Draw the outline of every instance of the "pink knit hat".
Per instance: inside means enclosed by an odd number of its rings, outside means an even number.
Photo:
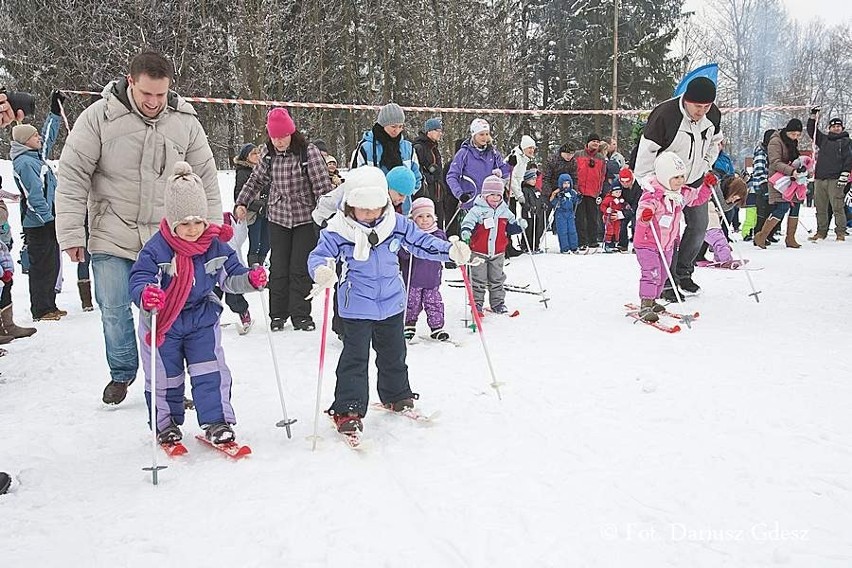
[[[429,198],[425,197],[421,197],[413,201],[410,212],[410,217],[413,219],[420,215],[427,214],[431,214],[434,219],[436,216],[434,202]]]
[[[481,193],[483,196],[492,195],[503,195],[505,187],[503,180],[499,176],[492,175],[485,178],[482,185]]]
[[[296,130],[294,122],[285,108],[273,108],[267,115],[267,131],[270,138],[283,138],[293,134]]]

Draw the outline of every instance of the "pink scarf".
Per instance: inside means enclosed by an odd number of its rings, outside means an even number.
[[[160,223],[160,232],[166,242],[175,253],[175,273],[165,291],[165,300],[163,309],[158,313],[156,346],[162,345],[166,334],[184,307],[193,285],[194,275],[193,257],[204,253],[209,249],[213,239],[218,237],[220,241],[227,243],[233,236],[233,230],[230,226],[210,224],[196,242],[189,242],[179,237],[173,233],[165,217]],[[147,345],[151,344],[150,330],[146,336]]]

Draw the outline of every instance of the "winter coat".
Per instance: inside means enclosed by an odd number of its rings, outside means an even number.
[[[713,169],[718,175],[722,174],[718,177],[733,176],[736,172],[732,158],[724,150],[720,150],[719,154],[713,164]]]
[[[231,247],[217,239],[213,239],[207,251],[193,257],[194,277],[190,293],[182,310],[182,314],[188,315],[196,327],[207,327],[217,325],[223,306],[213,292],[214,287],[218,284],[224,292],[239,294],[255,291],[248,278],[249,269],[241,264],[235,252]],[[136,305],[140,307],[142,290],[149,284],[156,283],[158,274],[161,275],[160,286],[167,291],[173,277],[173,261],[175,254],[162,235],[158,231],[143,247],[131,269],[129,285],[131,298]]]
[[[624,213],[625,208],[630,208],[626,200],[623,196],[616,199],[611,192],[604,196],[599,207],[604,219],[604,224],[611,222],[608,216],[612,213],[616,213],[619,215],[619,219],[623,219],[626,217]]]
[[[23,228],[31,228],[40,227],[55,220],[54,207],[57,180],[52,168],[47,164],[46,159],[50,154],[56,140],[61,117],[50,112],[41,130],[42,144],[41,150],[32,149],[13,140],[10,154],[13,164],[14,179],[21,193],[20,203]]]
[[[441,202],[447,190],[444,184],[442,156],[438,144],[428,138],[427,134],[421,131],[413,144],[418,161],[422,178],[421,192],[417,197],[423,196],[428,197],[437,203]]]
[[[344,318],[380,321],[401,313],[404,309],[407,299],[397,254],[402,246],[417,258],[446,262],[449,258],[450,243],[420,230],[413,221],[396,213],[396,222],[393,232],[383,241],[371,249],[367,261],[354,260],[354,244],[339,234],[328,229],[321,230],[318,245],[310,254],[308,260],[309,275],[313,276],[318,267],[326,264],[328,258],[343,260],[343,270],[338,286],[337,301],[340,315]]]
[[[756,192],[760,191],[760,185],[768,183],[767,154],[763,144],[758,144],[753,151],[753,170],[750,179],[750,183],[754,190]]]
[[[852,171],[852,142],[848,132],[842,130],[839,134],[830,133],[826,134],[816,128],[816,121],[811,117],[807,122],[807,132],[815,142],[819,150],[817,156],[815,172],[815,179],[821,180],[828,179],[838,179],[841,173]]]
[[[411,271],[411,280],[409,287],[428,289],[439,288],[441,284],[442,270],[442,263],[434,260],[418,259],[414,259]],[[401,273],[404,281],[408,284],[409,263],[411,262],[412,256],[403,246],[398,252]],[[447,237],[443,230],[437,229],[429,234],[436,238],[447,241]]]
[[[308,144],[306,151],[307,158],[306,173],[303,168],[301,152],[294,152],[287,150],[280,152],[269,142],[262,148],[260,159],[236,200],[236,204],[246,206],[258,197],[268,187],[267,217],[269,221],[286,228],[292,228],[312,222],[311,214],[315,208],[320,197],[332,190],[327,166],[321,152],[312,144]]]
[[[531,159],[525,155],[522,149],[517,145],[508,156],[507,161],[511,168],[509,187],[511,196],[516,199],[523,194],[523,181],[524,175],[528,168],[528,165]]]
[[[599,197],[604,187],[606,180],[606,163],[598,153],[589,153],[586,149],[575,152],[575,159],[577,171],[575,179],[575,188],[581,195],[595,198]]]
[[[558,150],[547,162],[544,169],[542,186],[544,194],[549,198],[553,190],[561,187],[558,181],[562,174],[569,174],[573,180],[577,178],[577,160],[573,158],[569,161],[564,160]]]
[[[521,207],[522,211],[522,216],[525,218],[531,218],[535,215],[547,212],[548,210],[545,201],[546,201],[538,188],[523,183],[522,187],[522,191],[524,198],[524,202]]]
[[[462,195],[467,195],[471,198],[465,203],[461,204],[462,209],[471,210],[475,198],[480,195],[483,181],[496,169],[501,170],[503,180],[507,179],[512,168],[505,163],[499,151],[490,144],[482,149],[475,147],[469,139],[463,142],[460,148],[453,158],[447,173],[446,180],[448,186],[455,197],[460,199]]]
[[[769,177],[778,172],[786,176],[790,176],[794,174],[796,168],[792,167],[792,163],[798,156],[798,152],[792,152],[782,139],[782,129],[772,134],[767,149],[767,157],[768,173]],[[769,182],[769,204],[773,204],[785,202],[781,192],[777,190],[773,184]]]
[[[496,208],[491,207],[487,202],[484,197],[480,195],[474,201],[473,205],[461,224],[461,233],[470,232],[470,247],[473,252],[493,257],[504,253],[509,241],[509,235],[522,232],[522,228],[506,203],[502,201]]]
[[[202,180],[207,199],[209,220],[221,224],[222,204],[215,161],[205,133],[192,106],[174,92],[169,92],[165,109],[154,119],[146,118],[137,110],[130,94],[127,79],[123,78],[106,85],[101,98],[84,110],[78,118],[65,143],[59,162],[59,182],[56,194],[56,231],[60,249],[86,246],[85,227],[87,213],[89,233],[88,249],[90,253],[102,253],[134,260],[145,242],[158,232],[160,222],[164,215],[164,189],[177,161],[187,161]]]
[[[388,172],[381,164],[381,159],[383,151],[381,142],[375,139],[372,129],[364,132],[362,139],[355,148],[350,161],[352,169],[366,165],[371,165],[380,168],[386,175]],[[401,137],[399,142],[400,146],[400,155],[402,159],[402,165],[411,169],[415,177],[415,192],[420,190],[422,182],[422,176],[417,155],[411,142]]]
[[[559,189],[557,195],[551,202],[552,207],[556,210],[556,215],[574,219],[576,208],[580,200],[580,195],[573,189],[573,184],[567,189],[563,189],[563,184],[571,178],[569,174],[564,173],[559,175],[557,182]]]
[[[710,195],[710,189],[706,184],[702,184],[700,188],[694,188],[686,184],[683,185],[680,192],[683,198],[683,205],[673,205],[665,199],[665,189],[654,176],[643,181],[643,193],[636,212],[637,220],[635,227],[634,248],[657,250],[657,246],[651,228],[652,223],[664,251],[671,250],[680,237],[682,210],[684,206],[697,206],[706,202]],[[650,223],[641,220],[642,213],[645,209],[649,209],[654,213]]]
[[[240,160],[234,160],[235,167],[235,176],[234,199],[236,201],[245,184],[248,180],[252,172],[254,165],[249,162]]]
[[[717,106],[713,104],[707,114],[697,122],[693,122],[684,109],[681,96],[661,103],[650,114],[639,143],[634,171],[636,179],[642,179],[654,174],[654,161],[660,152],[669,151],[678,155],[687,166],[686,183],[692,184],[710,170],[719,153],[719,144],[723,138],[720,126],[721,114]]]

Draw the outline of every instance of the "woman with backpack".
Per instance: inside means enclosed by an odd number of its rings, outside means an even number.
[[[308,143],[303,134],[299,131],[285,108],[273,108],[267,115],[267,132],[270,140],[262,148],[259,160],[235,201],[235,215],[242,221],[248,214],[247,207],[264,192],[268,192],[266,215],[268,220],[271,251],[269,283],[271,330],[281,331],[289,317],[295,330],[313,331],[316,327],[311,316],[311,302],[305,299],[310,292],[312,284],[307,272],[307,257],[317,243],[317,235],[311,216],[320,196],[332,190],[325,159],[315,145]]]

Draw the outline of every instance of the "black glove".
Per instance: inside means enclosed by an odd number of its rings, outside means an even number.
[[[466,203],[472,198],[472,194],[468,193],[463,193],[465,194],[460,195],[458,199],[460,203]]]
[[[803,173],[807,171],[807,169],[804,165],[800,165],[795,171],[798,173]]]
[[[817,114],[821,111],[821,107],[817,106],[815,106],[810,109],[810,113],[813,114]]]
[[[57,115],[61,115],[60,103],[64,103],[66,96],[59,91],[55,90],[51,93],[50,106],[50,112]]]

